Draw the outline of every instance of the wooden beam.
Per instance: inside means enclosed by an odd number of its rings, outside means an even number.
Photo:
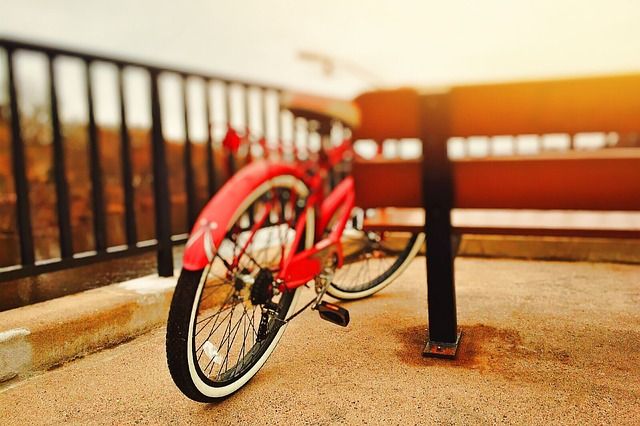
[[[450,136],[489,136],[502,135],[599,132],[614,131],[624,133],[640,131],[640,74],[624,75],[569,79],[461,86],[433,91],[419,91],[411,89],[386,90],[365,93],[357,97],[354,101],[361,111],[361,126],[353,133],[356,138],[377,140],[419,137],[418,109],[420,93],[438,93],[447,92],[450,98],[449,117]]]
[[[488,136],[501,135],[600,132],[614,131],[623,132],[635,132],[640,130],[640,74],[619,76],[498,84],[454,87],[451,91],[451,136]]]
[[[456,209],[452,210],[452,223],[454,232],[465,234],[492,235],[511,235],[601,238],[640,239],[640,212],[549,211],[529,210],[489,210]],[[364,220],[364,229],[368,231],[381,232],[422,232],[424,227],[425,213],[423,208],[378,208]]]
[[[498,157],[453,161],[454,191],[454,206],[460,208],[606,210],[640,211],[640,149],[630,148],[593,151],[559,153],[536,156]],[[422,207],[421,160],[374,160],[354,162],[353,173],[356,184],[356,204],[362,207]]]

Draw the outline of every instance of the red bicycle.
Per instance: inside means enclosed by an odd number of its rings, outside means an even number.
[[[317,161],[300,161],[294,164],[257,160],[244,167],[229,180],[208,203],[200,214],[185,247],[183,268],[174,293],[167,324],[166,345],[169,370],[175,383],[186,396],[199,402],[210,402],[235,392],[255,375],[275,348],[289,321],[309,306],[318,311],[322,318],[342,326],[350,323],[347,309],[322,300],[326,292],[337,299],[356,299],[372,295],[386,286],[404,270],[425,241],[423,233],[401,236],[362,231],[364,212],[354,207],[355,198],[353,178],[348,175],[329,192],[327,176],[335,165],[352,153],[350,142],[345,142],[339,146],[321,152]],[[295,311],[300,287],[314,282],[316,294],[302,309]]]

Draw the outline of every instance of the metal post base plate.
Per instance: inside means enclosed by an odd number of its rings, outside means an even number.
[[[423,351],[423,356],[428,357],[444,358],[448,359],[452,359],[456,357],[457,352],[461,338],[462,333],[458,331],[455,343],[449,343],[437,342],[429,340],[426,345]]]

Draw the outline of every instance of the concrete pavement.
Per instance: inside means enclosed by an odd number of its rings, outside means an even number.
[[[640,424],[640,266],[627,265],[503,260],[458,259],[456,264],[459,318],[464,337],[457,361],[424,359],[421,355],[426,323],[426,289],[424,283],[424,258],[418,258],[397,282],[373,298],[346,304],[353,320],[346,329],[321,321],[314,312],[307,311],[292,323],[270,360],[247,386],[221,403],[204,405],[186,400],[172,383],[166,367],[164,348],[164,328],[157,329],[128,343],[86,357],[46,373],[6,386],[0,393],[0,418],[3,424],[222,424],[473,424]]]
[[[150,275],[99,288],[110,280],[141,275],[154,269],[152,257],[145,255],[48,274],[25,280],[15,288],[10,283],[0,286],[0,306],[6,303],[11,306],[24,296],[28,300],[37,301],[39,297],[53,297],[58,291],[79,293],[0,313],[0,384],[15,378],[23,378],[100,349],[128,340],[165,322],[169,304],[176,278],[163,279]],[[610,261],[636,264],[640,262],[640,240],[619,240],[540,237],[464,235],[459,250],[461,256],[502,257],[533,259],[585,260],[593,262]],[[180,267],[182,248],[178,246],[173,248],[176,267]],[[83,288],[100,287],[81,292]],[[32,284],[38,289],[35,293]]]

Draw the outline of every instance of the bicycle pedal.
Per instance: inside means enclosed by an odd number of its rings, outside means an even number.
[[[348,310],[336,305],[329,303],[323,300],[316,308],[318,311],[321,318],[325,320],[340,326],[345,327],[349,324],[350,318]]]

